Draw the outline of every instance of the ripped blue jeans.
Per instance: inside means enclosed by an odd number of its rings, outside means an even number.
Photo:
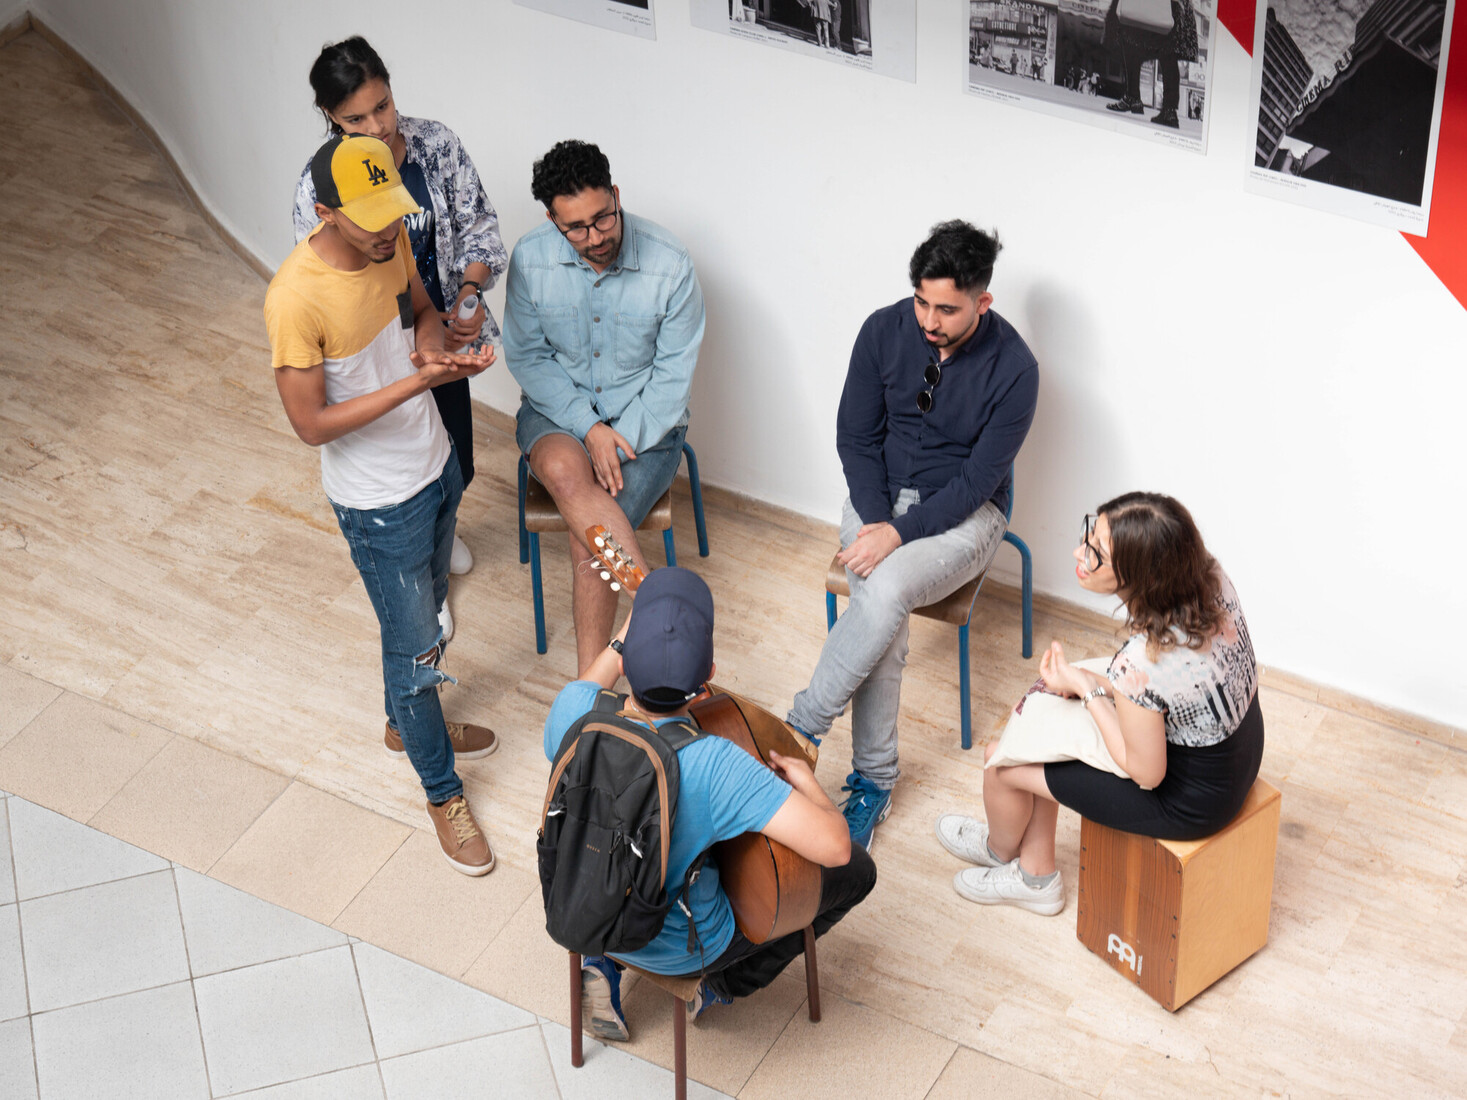
[[[380,628],[386,717],[400,733],[406,753],[430,801],[440,803],[462,792],[462,784],[455,772],[453,750],[440,705],[437,687],[448,678],[439,668],[444,645],[437,612],[446,597],[448,572],[458,505],[464,489],[457,454],[451,454],[439,477],[406,501],[377,509],[359,510],[332,502],[334,512],[377,616]]]

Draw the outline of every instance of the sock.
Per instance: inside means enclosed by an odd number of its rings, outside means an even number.
[[[985,840],[985,847],[987,854],[995,866],[1001,866],[1006,862],[997,856],[994,852],[989,843]]]
[[[1044,888],[1054,881],[1058,875],[1058,870],[1042,876],[1033,875],[1023,869],[1021,864],[1019,868],[1024,884],[1031,888]]]

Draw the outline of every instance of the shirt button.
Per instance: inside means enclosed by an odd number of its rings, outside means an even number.
[[[601,282],[598,280],[592,285],[596,288],[599,288],[601,286]]]
[[[594,358],[599,358],[600,354],[600,351],[596,351],[592,353]]]
[[[595,323],[599,323],[601,317],[597,316],[592,318]]]
[[[595,392],[598,393],[602,392],[602,388],[600,386],[596,386],[595,388]]]

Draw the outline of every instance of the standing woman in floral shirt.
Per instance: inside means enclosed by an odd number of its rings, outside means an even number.
[[[500,331],[482,297],[505,270],[508,258],[498,228],[498,220],[473,164],[455,133],[439,122],[397,114],[387,70],[378,54],[361,36],[323,47],[309,74],[316,101],[332,132],[360,133],[379,138],[390,147],[403,181],[422,211],[405,219],[414,258],[426,291],[446,322],[445,350],[454,351],[481,339],[498,344]],[[455,445],[466,489],[474,476],[470,387],[467,378],[432,389],[440,416]],[[293,227],[298,242],[317,225],[314,187],[308,162],[297,185]],[[456,534],[449,572],[466,573],[473,565],[472,554]],[[479,308],[470,320],[456,320],[460,303],[469,295],[479,295]],[[446,641],[454,631],[446,602],[439,614]]]

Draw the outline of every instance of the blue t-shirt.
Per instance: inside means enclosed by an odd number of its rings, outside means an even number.
[[[680,781],[665,881],[669,890],[678,889],[695,858],[716,842],[764,828],[787,799],[793,788],[766,766],[730,741],[710,735],[692,742],[678,751]],[[689,953],[687,918],[676,905],[669,911],[659,935],[643,949],[616,957],[654,973],[674,975],[695,973],[727,949],[735,931],[732,908],[719,883],[718,868],[710,858],[687,898],[704,952],[701,960],[696,947]],[[551,708],[544,727],[544,747],[547,758],[553,760],[567,729],[592,709],[600,686],[590,681],[574,681],[561,690]],[[659,720],[659,727],[673,720]]]
[[[421,166],[407,158],[399,170],[403,183],[420,209],[419,213],[405,216],[404,221],[415,262],[426,291],[435,308],[441,312],[446,309],[438,270],[435,213],[431,195]]]

